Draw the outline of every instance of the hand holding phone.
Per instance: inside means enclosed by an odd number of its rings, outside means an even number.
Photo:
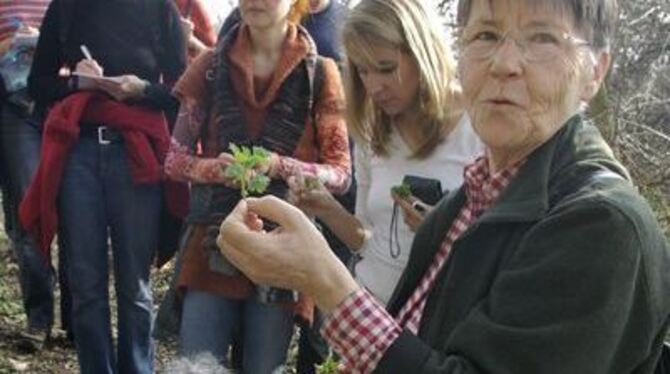
[[[441,182],[437,179],[408,175],[404,177],[401,185],[392,188],[392,197],[395,203],[401,210],[405,222],[413,232],[416,230],[427,212],[431,210],[443,196],[443,192],[441,188]]]
[[[403,184],[408,186],[411,194],[423,202],[429,205],[435,205],[443,197],[443,192],[440,180],[434,178],[430,178],[411,175],[406,175],[403,179]]]

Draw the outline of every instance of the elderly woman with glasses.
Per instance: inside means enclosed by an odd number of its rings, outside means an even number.
[[[222,225],[219,244],[224,254],[257,282],[295,288],[313,296],[328,316],[321,331],[350,372],[419,373],[653,373],[670,321],[670,248],[650,209],[631,182],[628,174],[582,111],[600,87],[610,63],[610,45],[617,13],[616,0],[459,0],[458,21],[461,28],[460,72],[466,105],[474,128],[486,146],[486,153],[466,169],[464,186],[447,197],[426,217],[417,232],[406,269],[386,310],[352,279],[325,247],[325,242],[300,211],[273,198],[243,201]],[[262,218],[276,221],[282,228],[271,232],[261,231]]]

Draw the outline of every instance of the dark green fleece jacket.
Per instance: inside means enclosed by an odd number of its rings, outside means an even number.
[[[653,373],[670,319],[670,249],[652,211],[630,182],[627,172],[615,159],[596,128],[576,115],[556,135],[531,154],[497,202],[487,211],[454,243],[450,258],[440,272],[429,294],[418,336],[405,331],[384,355],[377,368],[378,373],[553,373],[570,374]],[[465,202],[465,191],[461,188],[443,200],[425,220],[416,235],[408,265],[389,304],[389,311],[396,315],[416,288],[442,242],[448,229]]]

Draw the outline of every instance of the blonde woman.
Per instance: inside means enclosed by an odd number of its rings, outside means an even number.
[[[419,0],[364,0],[352,10],[343,27],[343,43],[349,75],[345,79],[348,125],[355,142],[355,168],[358,186],[355,216],[350,214],[323,188],[307,189],[299,178],[289,181],[295,203],[307,213],[320,218],[349,248],[363,256],[355,268],[357,280],[383,302],[387,302],[407,262],[414,231],[430,207],[416,196],[399,197],[391,194],[391,187],[400,184],[407,175],[423,178],[427,185],[441,185],[442,190],[453,190],[463,182],[463,168],[483,151],[461,106],[461,92],[455,77],[455,63],[441,33],[439,22]]]

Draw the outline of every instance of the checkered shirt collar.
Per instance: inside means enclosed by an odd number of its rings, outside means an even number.
[[[489,162],[488,157],[484,156],[478,158],[464,169],[464,178],[465,190],[469,205],[475,214],[477,216],[490,207],[493,203],[516,175],[520,167],[526,160],[522,160],[509,167],[491,175],[489,167]]]

